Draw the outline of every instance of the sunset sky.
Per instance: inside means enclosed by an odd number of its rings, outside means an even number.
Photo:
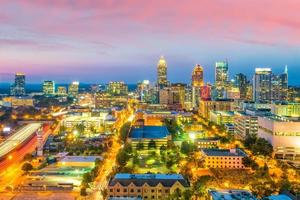
[[[239,72],[252,76],[255,67],[271,67],[275,73],[283,72],[285,64],[289,66],[289,79],[291,84],[300,84],[299,74],[300,70],[300,0],[294,0],[154,0],[115,0],[0,0],[0,81],[12,81],[12,74],[18,71],[26,73],[30,82],[38,82],[47,79],[65,82],[76,80],[83,82],[97,82],[102,83],[111,80],[123,80],[129,83],[134,83],[140,80],[147,79],[154,81],[156,77],[156,65],[160,55],[164,55],[168,64],[168,78],[173,82],[189,82],[192,69],[197,62],[204,67],[206,81],[213,81],[215,61],[228,60],[231,76]]]

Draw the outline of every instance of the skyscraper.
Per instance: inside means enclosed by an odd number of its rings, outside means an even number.
[[[203,67],[201,65],[197,64],[196,65],[193,70],[192,75],[191,86],[192,84],[192,104],[193,108],[198,108],[199,104],[200,96],[200,88],[204,85],[203,74]]]
[[[203,74],[203,67],[201,65],[197,64],[194,68],[192,74],[192,87],[200,87],[204,85]]]
[[[284,72],[284,73],[277,75],[272,74],[272,101],[284,101],[288,100],[288,70],[286,65]]]
[[[160,88],[164,88],[164,87],[168,86],[167,73],[167,65],[166,61],[163,56],[161,56],[158,62],[157,67],[157,86]]]
[[[68,91],[68,93],[69,95],[74,97],[78,95],[79,87],[79,82],[77,81],[72,82],[69,86]]]
[[[11,86],[10,91],[11,95],[16,96],[21,96],[25,95],[25,74],[21,73],[16,73],[15,76],[15,81],[13,85]]]
[[[43,84],[43,91],[44,95],[54,95],[55,93],[55,83],[56,82],[52,81],[46,80],[48,81],[44,81]]]
[[[271,90],[272,86],[271,82],[272,78],[272,73],[271,68],[256,68],[255,70],[255,74],[253,78],[253,98],[255,102],[270,102],[271,100]]]
[[[126,84],[122,81],[118,82],[120,81],[113,81],[109,82],[109,84],[107,88],[108,93],[110,93],[112,95],[117,95],[115,96],[122,95],[126,95],[128,92],[128,88],[127,84]]]
[[[220,62],[216,62],[215,67],[215,85],[217,93],[217,97],[219,98],[223,98],[225,95],[226,89],[229,83],[228,81],[229,81],[228,65],[227,61],[222,61]]]
[[[235,87],[239,88],[240,96],[240,98],[245,100],[247,96],[247,91],[249,82],[248,81],[246,75],[245,75],[241,73],[235,75],[235,79],[234,83]]]

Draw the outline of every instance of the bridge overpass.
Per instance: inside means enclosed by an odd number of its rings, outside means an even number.
[[[31,123],[29,124],[24,126],[5,140],[4,142],[0,144],[0,158],[2,158],[14,150],[21,144],[22,144],[32,136],[42,125],[42,123]]]

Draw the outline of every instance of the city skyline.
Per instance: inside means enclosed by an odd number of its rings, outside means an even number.
[[[202,1],[200,6],[198,1],[190,1],[183,3],[171,1],[143,3],[135,1],[129,2],[125,1],[121,2],[104,1],[98,2],[77,1],[73,3],[66,1],[59,3],[34,1],[30,2],[2,1],[0,8],[0,22],[1,26],[0,45],[1,60],[0,65],[0,82],[11,82],[14,73],[20,71],[28,75],[28,82],[39,82],[50,79],[59,82],[69,82],[76,80],[83,82],[103,83],[112,80],[123,80],[128,83],[134,83],[146,79],[154,81],[156,76],[155,68],[160,55],[164,55],[168,64],[168,79],[172,82],[190,82],[190,75],[195,64],[199,64],[204,67],[205,81],[213,82],[215,62],[228,59],[230,78],[241,71],[251,79],[256,67],[271,67],[275,73],[281,73],[287,64],[289,68],[289,84],[294,85],[300,85],[296,73],[300,62],[296,59],[299,55],[299,14],[298,10],[299,2],[293,1],[282,2],[266,1],[251,1],[230,3],[222,1]],[[156,3],[158,6],[149,6]],[[69,74],[67,79],[64,74]]]

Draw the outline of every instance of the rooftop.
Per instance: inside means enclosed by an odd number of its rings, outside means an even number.
[[[104,159],[100,156],[66,156],[61,160],[59,161],[62,162],[95,162],[95,161],[97,158],[101,160]]]
[[[229,116],[234,116],[235,113],[232,111],[211,111],[212,113],[217,114],[222,116],[226,116],[231,117]]]
[[[147,183],[148,185],[152,186],[156,186],[159,184],[161,184],[166,187],[170,187],[176,183],[177,181],[183,185],[185,187],[189,187],[189,186],[188,182],[184,179],[182,175],[178,174],[116,174],[115,177],[110,180],[109,185],[109,186],[113,186],[118,183],[119,183],[124,186],[127,186],[132,183],[137,186],[141,186]]]
[[[286,195],[282,194],[278,195],[272,195],[268,197],[266,197],[270,200],[293,200],[291,198]]]
[[[256,200],[256,199],[252,194],[252,193],[246,190],[214,190],[210,189],[209,192],[209,193],[212,198],[212,200],[237,200],[235,199],[242,200]]]
[[[140,127],[132,127],[129,137],[132,138],[140,139],[144,138],[153,139],[159,139],[166,138],[169,134],[169,133],[166,126],[144,126]]]
[[[203,153],[207,155],[208,156],[239,156],[237,157],[243,156],[243,157],[248,155],[243,151],[240,149],[202,149]]]

